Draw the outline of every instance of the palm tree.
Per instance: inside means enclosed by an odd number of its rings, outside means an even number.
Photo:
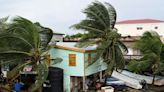
[[[126,47],[120,40],[121,35],[116,32],[118,31],[114,28],[116,20],[116,12],[112,5],[111,5],[108,3],[103,4],[103,3],[97,1],[95,2],[94,2],[86,8],[83,12],[85,15],[86,13],[86,18],[79,23],[76,24],[72,26],[73,28],[82,30],[87,31],[87,35],[83,36],[78,46],[87,46],[92,44],[96,44],[98,45],[97,49],[97,53],[96,57],[100,58],[104,59],[102,60],[108,64],[107,74],[111,75],[113,69],[116,68],[124,68],[124,62],[123,51],[127,52],[127,48]],[[96,60],[98,58],[94,59]]]
[[[164,63],[160,62],[162,61],[162,46],[163,44],[161,40],[160,41],[160,37],[156,32],[152,31],[149,31],[151,32],[146,32],[141,36],[140,40],[137,41],[134,47],[136,49],[140,50],[143,55],[143,56],[144,57],[137,61],[139,62],[133,62],[129,64],[129,69],[133,71],[141,72],[146,70],[150,70],[152,71],[154,76],[153,75],[153,80],[152,84],[154,84],[155,75],[159,73],[159,72],[164,70]]]
[[[48,52],[49,47],[48,44],[50,41],[52,37],[53,33],[51,29],[44,27],[43,27],[38,23],[33,23],[30,21],[24,18],[20,17],[17,17],[13,19],[12,24],[11,22],[7,30],[7,31],[0,33],[0,56],[1,64],[9,64],[10,66],[14,66],[14,67],[8,74],[7,78],[12,78],[17,75],[22,68],[26,65],[30,64],[34,66],[34,70],[38,71],[37,72],[37,75],[36,80],[34,85],[33,85],[29,88],[29,92],[33,92],[39,88],[46,79],[48,74],[48,66],[45,61],[50,60],[50,58]]]

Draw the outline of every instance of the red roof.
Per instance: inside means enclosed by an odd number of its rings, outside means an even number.
[[[164,21],[153,19],[138,19],[136,20],[129,20],[119,21],[115,23],[118,24],[125,24],[138,23],[151,23],[164,22]]]

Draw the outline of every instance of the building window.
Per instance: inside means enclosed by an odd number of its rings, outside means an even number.
[[[154,29],[158,29],[157,25],[155,28],[154,26]]]
[[[76,54],[69,54],[69,66],[76,66]]]
[[[144,28],[140,27],[137,27],[137,30],[142,30]]]
[[[92,61],[91,57],[91,53],[89,53],[88,56],[88,63],[89,65]]]

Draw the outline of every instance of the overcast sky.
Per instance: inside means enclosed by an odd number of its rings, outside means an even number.
[[[58,32],[66,34],[70,34],[79,32],[68,28],[72,25],[79,22],[81,20],[85,18],[85,16],[81,11],[89,5],[87,4],[89,4],[95,0],[0,0],[0,17],[11,16],[9,17],[17,16],[21,16],[31,20],[31,21],[35,22],[39,22],[44,26],[48,27],[54,30],[54,32]],[[117,20],[136,19],[143,19],[148,18],[155,19],[164,20],[164,0],[98,0],[102,2],[104,2],[105,1],[112,4],[115,8],[117,12]]]

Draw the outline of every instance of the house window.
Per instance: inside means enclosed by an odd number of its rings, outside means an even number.
[[[142,30],[144,28],[140,27],[137,27],[137,30]]]
[[[69,54],[69,66],[76,66],[76,54]]]
[[[155,28],[154,26],[154,29],[158,29],[157,25]]]
[[[90,64],[92,61],[91,57],[91,53],[89,53],[88,56],[88,63]]]

